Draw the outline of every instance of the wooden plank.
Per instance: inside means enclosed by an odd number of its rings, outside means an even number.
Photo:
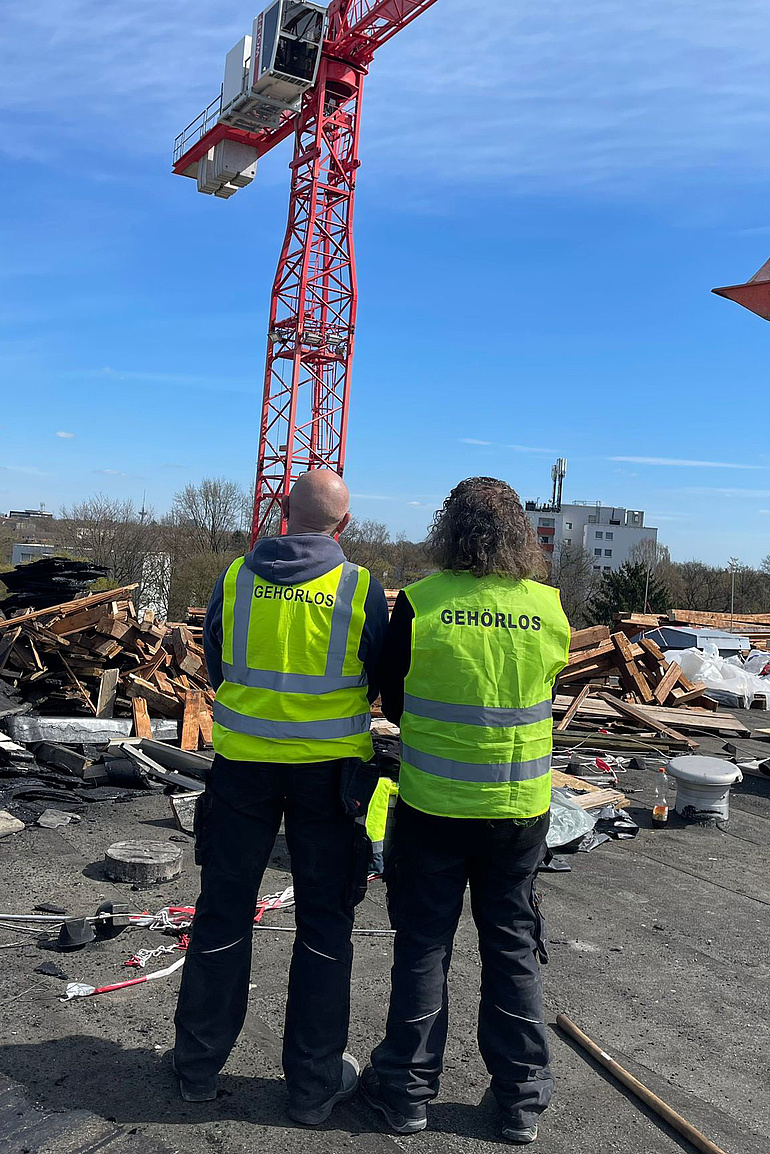
[[[642,713],[643,707],[635,706],[612,697],[605,693],[599,693],[601,699],[623,714],[646,726],[651,726],[656,730],[677,741],[683,741],[691,748],[698,748],[698,743],[677,731],[670,728],[652,716],[653,710],[648,710]]]
[[[578,693],[564,715],[564,716],[555,728],[557,732],[561,732],[566,729],[591,690],[590,684],[586,684]]]
[[[154,686],[131,673],[127,676],[126,693],[131,698],[142,697],[154,711],[164,717],[177,718],[182,715],[182,705],[178,698],[163,693]]]
[[[715,612],[678,609],[668,609],[668,617],[670,621],[683,624],[702,625],[729,629],[731,620],[731,614],[726,612]],[[732,617],[733,626],[770,626],[770,614],[764,613],[755,614],[735,613]]]
[[[615,646],[612,640],[609,639],[596,646],[588,649],[584,649],[569,655],[567,668],[571,669],[584,664],[591,664],[604,657],[608,657],[613,654],[615,650]]]
[[[134,697],[131,702],[135,736],[142,738],[152,738],[152,729],[147,702],[142,697]]]
[[[668,668],[654,691],[654,699],[664,706],[673,688],[679,680],[682,672],[681,667],[675,662],[671,662]]]
[[[205,699],[199,714],[200,747],[204,748],[211,745],[212,741],[212,737],[213,721],[211,713],[205,703]]]
[[[600,625],[580,630],[573,630],[571,635],[570,646],[570,652],[593,647],[609,639],[610,633],[609,628],[604,625]]]
[[[196,751],[198,747],[200,724],[199,718],[203,701],[201,692],[189,689],[185,694],[184,710],[181,741],[180,745],[182,750]]]
[[[648,728],[652,728],[652,720],[668,722],[675,726],[699,731],[724,732],[742,735],[749,735],[750,729],[733,714],[720,710],[715,714],[699,709],[641,705],[636,707],[643,716]],[[618,700],[610,694],[601,691],[598,696],[594,695],[584,701],[578,712],[578,717],[607,720],[617,716],[618,712],[612,708],[618,705]],[[572,698],[562,694],[557,694],[553,706],[554,712],[560,714],[570,706]]]
[[[117,590],[106,591],[47,608],[36,610],[2,620],[0,620],[0,632],[18,625],[21,617],[26,621],[31,621],[43,617],[58,617],[114,599],[118,595],[129,593],[137,587],[137,582]]]
[[[96,712],[96,717],[112,717],[114,713],[114,708],[120,671],[117,667],[105,669],[100,678]]]
[[[676,695],[674,703],[677,708],[687,704],[700,701],[703,697],[703,694],[707,692],[707,687],[702,683],[695,683],[690,690],[686,690]],[[718,708],[717,702],[710,702],[706,707],[712,706]]]

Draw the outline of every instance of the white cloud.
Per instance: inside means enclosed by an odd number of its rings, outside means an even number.
[[[699,460],[628,456],[612,456],[606,459],[611,461],[674,467],[688,467],[719,468],[749,470],[763,470],[769,466],[744,463],[731,463]]]
[[[770,489],[727,488],[715,487],[688,487],[678,491],[687,495],[694,494],[708,496],[722,496],[730,498],[744,499],[753,498],[763,498],[770,497]]]
[[[51,474],[36,467],[26,466],[0,465],[0,471],[9,472],[13,472],[33,476],[37,476],[42,477],[51,476]]]
[[[65,431],[57,431],[56,434],[57,437],[63,439],[73,439],[76,435],[74,433]]]
[[[537,5],[512,5],[509,0],[489,0],[480,13],[465,0],[441,0],[379,52],[366,86],[365,163],[397,180],[407,171],[413,180],[433,181],[436,175],[491,184],[515,176],[517,189],[546,188],[553,193],[576,184],[640,189],[640,182],[703,170],[767,173],[770,160],[766,144],[770,113],[765,94],[770,58],[766,0],[571,0],[541,0]],[[39,0],[34,4],[6,4],[3,59],[0,63],[0,100],[6,109],[4,149],[18,162],[60,164],[74,141],[82,141],[108,174],[130,170],[129,156],[164,153],[168,141],[210,101],[220,85],[225,53],[248,28],[252,11],[236,0],[134,1],[129,5],[96,4],[96,0]]]
[[[518,452],[524,452],[552,454],[556,452],[554,449],[535,447],[516,444],[510,444],[472,438],[459,438],[459,443],[485,447],[492,447],[506,449]]]
[[[103,468],[105,469],[94,469],[92,473],[99,475],[121,477],[125,478],[131,475],[128,473],[113,469]]]

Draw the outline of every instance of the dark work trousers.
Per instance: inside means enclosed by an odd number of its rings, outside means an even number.
[[[543,857],[549,818],[547,814],[528,826],[511,820],[458,819],[426,815],[399,801],[396,806],[394,840],[385,865],[390,917],[396,931],[392,975],[392,992],[385,1039],[371,1054],[385,1100],[395,1109],[404,1112],[433,1099],[438,1091],[448,1027],[447,975],[466,886],[470,882],[471,907],[478,934],[482,968],[481,997],[478,1019],[478,1039],[481,1055],[490,1074],[492,1091],[505,1114],[513,1110],[544,1111],[553,1091],[543,1013],[541,980],[538,959],[547,960],[543,922],[534,892],[535,872]]]
[[[247,1009],[255,904],[283,815],[291,860],[297,928],[290,971],[282,1063],[291,1103],[298,1108],[314,1108],[340,1089],[342,1058],[348,1035],[354,910],[350,890],[354,859],[354,821],[344,811],[339,793],[343,762],[292,765],[234,762],[216,756],[196,816],[196,855],[201,865],[201,893],[197,904],[176,1012],[175,1065],[180,1076],[190,1084],[205,1082],[221,1070],[243,1026]]]

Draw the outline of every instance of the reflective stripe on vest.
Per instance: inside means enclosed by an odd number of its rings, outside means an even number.
[[[494,784],[533,780],[549,772],[551,758],[550,754],[529,761],[500,763],[487,763],[481,764],[456,761],[417,750],[407,745],[402,745],[402,759],[423,772],[454,781]]]
[[[418,697],[405,692],[404,697],[404,711],[422,717],[452,723],[458,723],[481,726],[490,728],[501,727],[505,728],[542,721],[552,717],[552,702],[550,697],[546,700],[535,705],[521,708],[505,708],[473,706],[440,702]]]
[[[554,679],[567,662],[570,631],[555,589],[530,581],[443,571],[414,584],[405,591],[414,611],[411,662],[405,681],[404,710],[401,721],[402,759],[400,782],[401,796],[406,803],[429,814],[462,818],[530,818],[548,811],[550,800],[550,763],[552,746],[551,695]]]
[[[345,718],[303,721],[272,721],[240,714],[226,707],[220,702],[215,702],[213,709],[214,721],[227,728],[256,737],[268,738],[272,740],[311,739],[323,740],[347,737],[368,732],[370,725],[370,712]]]

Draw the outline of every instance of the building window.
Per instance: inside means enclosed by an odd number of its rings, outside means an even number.
[[[603,551],[599,548],[595,548],[594,551],[594,555],[601,558],[602,552]]]
[[[607,557],[611,557],[612,555],[612,550],[610,549],[605,549],[604,552],[604,556]]]
[[[602,539],[603,537],[603,531],[596,531],[595,534],[595,538],[598,539]]]
[[[572,544],[571,538],[564,538],[564,544],[568,546]]]
[[[597,523],[597,519],[595,515],[589,515],[588,520],[588,524],[593,524]]]
[[[612,540],[614,536],[613,532],[608,530],[605,534],[605,539],[608,540]]]
[[[572,530],[573,526],[572,522],[565,522],[565,528],[568,530]]]
[[[611,566],[604,566],[604,572],[611,572]]]
[[[538,527],[555,527],[555,518],[548,518],[542,517],[538,519]]]
[[[599,572],[601,571],[601,567],[599,565],[595,565],[593,568],[595,572]]]

